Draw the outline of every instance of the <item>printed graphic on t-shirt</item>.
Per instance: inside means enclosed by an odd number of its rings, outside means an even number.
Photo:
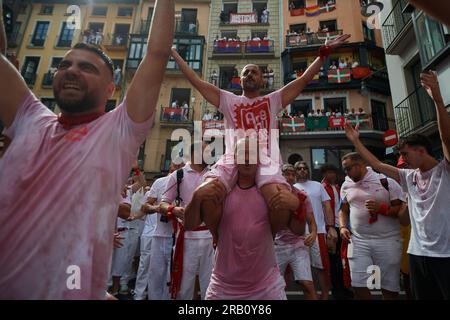
[[[245,130],[252,129],[257,131],[263,129],[270,130],[270,101],[268,97],[265,97],[260,100],[255,101],[253,104],[243,104],[235,106],[235,122],[236,128]]]

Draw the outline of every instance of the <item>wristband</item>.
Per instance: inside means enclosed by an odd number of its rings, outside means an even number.
[[[139,168],[134,168],[133,170],[135,174],[135,175],[139,176],[140,175],[140,171]]]
[[[167,210],[167,218],[172,219],[174,218],[173,211],[173,209],[176,207],[172,205],[170,205]]]
[[[325,61],[331,53],[332,50],[331,47],[327,46],[321,46],[319,49],[319,56],[322,61]]]
[[[388,216],[390,207],[389,209],[389,207],[388,204],[384,203],[383,202],[380,206],[380,208],[378,212],[376,213],[378,214],[385,215],[383,216]]]

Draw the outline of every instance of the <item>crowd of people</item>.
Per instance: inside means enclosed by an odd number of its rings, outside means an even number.
[[[421,74],[421,84],[434,101],[443,153],[443,160],[434,159],[430,141],[422,135],[410,135],[397,145],[402,158],[397,167],[383,163],[370,152],[360,138],[358,129],[347,123],[345,127],[346,136],[357,149],[340,160],[346,178],[339,187],[334,167],[324,166],[322,182],[311,181],[311,171],[307,162],[281,166],[279,146],[270,139],[271,130],[276,128],[276,116],[295,100],[324,64],[335,49],[346,43],[350,35],[342,35],[321,47],[317,58],[301,77],[269,95],[259,95],[264,83],[263,74],[257,65],[247,64],[239,74],[243,92],[239,97],[200,78],[173,48],[175,0],[157,1],[148,43],[150,48],[137,71],[122,103],[110,113],[104,113],[106,102],[115,90],[113,61],[97,47],[82,43],[75,45],[63,58],[54,76],[53,89],[62,115],[56,116],[33,95],[16,69],[6,60],[4,48],[0,48],[0,89],[0,119],[5,126],[3,133],[10,141],[0,161],[0,267],[1,299],[113,299],[133,276],[132,260],[139,251],[134,298],[139,299],[193,299],[198,290],[202,299],[286,300],[284,273],[288,265],[308,299],[329,299],[330,289],[335,299],[371,299],[371,290],[379,285],[384,299],[397,299],[400,291],[400,273],[404,245],[400,225],[411,225],[408,253],[411,296],[416,299],[450,299],[450,218],[447,199],[450,192],[450,118],[445,107],[436,73],[431,71]],[[183,154],[184,164],[172,165],[169,175],[156,180],[149,189],[134,159],[152,126],[161,85],[170,54],[185,76],[207,101],[223,114],[227,131],[240,134],[225,137],[225,154],[212,166],[207,165],[205,155],[208,146],[201,141],[194,142]],[[123,188],[131,167],[133,179]],[[0,45],[6,40],[0,29]],[[111,281],[111,292],[107,293],[108,277]],[[317,277],[317,292],[313,276]]]

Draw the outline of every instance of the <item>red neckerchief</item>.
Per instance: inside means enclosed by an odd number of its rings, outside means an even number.
[[[65,130],[69,130],[78,125],[91,122],[95,120],[105,114],[105,112],[100,112],[96,113],[93,113],[85,115],[76,116],[71,116],[60,114],[58,117],[58,121],[62,126]]]
[[[335,199],[333,190],[332,185],[331,185],[327,182],[328,181],[322,180],[322,184],[331,199],[331,205],[333,213],[333,224],[335,220],[335,205],[337,201]],[[340,188],[337,184],[333,186],[336,188],[336,192],[337,192],[339,196],[340,192]]]

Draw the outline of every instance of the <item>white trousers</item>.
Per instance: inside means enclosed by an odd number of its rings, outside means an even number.
[[[147,288],[149,275],[149,270],[151,250],[151,246],[153,237],[149,236],[141,235],[140,246],[140,257],[139,266],[136,279],[135,290],[134,289],[135,295],[134,300],[144,300],[144,293]]]
[[[173,241],[172,237],[166,237],[154,236],[151,243],[149,268],[148,287],[148,300],[169,300],[170,298],[168,284],[170,280],[170,265]]]

